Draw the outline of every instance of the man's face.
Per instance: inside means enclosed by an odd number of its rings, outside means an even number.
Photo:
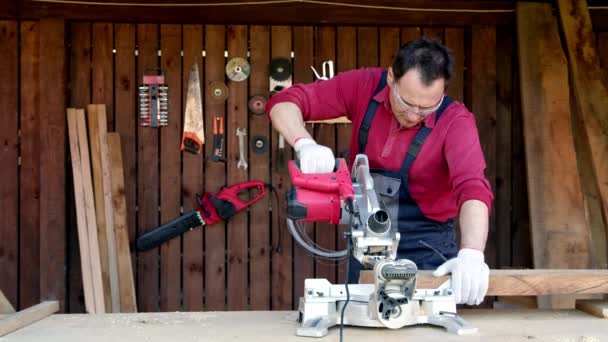
[[[392,68],[389,68],[387,82],[390,88],[390,102],[394,115],[401,126],[407,128],[413,127],[420,123],[429,115],[438,109],[443,99],[445,87],[445,81],[443,78],[435,80],[429,85],[424,84],[417,69],[410,69],[397,81],[395,81]]]

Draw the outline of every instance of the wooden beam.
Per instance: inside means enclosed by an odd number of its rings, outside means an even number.
[[[576,304],[576,308],[580,310],[600,318],[608,318],[608,302],[605,300],[577,300]]]
[[[0,291],[0,314],[5,314],[12,313],[16,312],[14,308],[5,296],[1,290]]]
[[[44,302],[14,314],[3,317],[0,321],[0,337],[33,323],[53,314],[59,310],[59,301],[47,301]]]
[[[529,270],[490,270],[489,287],[486,296],[525,296],[591,294],[608,293],[608,270],[576,269],[533,269]],[[432,277],[432,271],[419,271],[417,275],[416,287],[422,289],[431,289],[436,288],[446,281],[448,277]],[[374,271],[361,271],[360,283],[369,284],[374,282]]]
[[[517,29],[520,72],[521,98],[523,115],[529,197],[529,205],[535,268],[588,268],[590,264],[589,250],[590,240],[590,233],[585,220],[582,194],[578,174],[574,144],[570,123],[568,77],[568,70],[558,34],[557,21],[552,13],[550,4],[526,3],[518,3],[517,12]],[[546,299],[538,300],[541,307],[574,307],[574,298],[564,299],[551,303]]]

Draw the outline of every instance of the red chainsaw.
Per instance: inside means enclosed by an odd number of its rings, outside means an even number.
[[[265,195],[265,189],[266,185],[261,181],[254,180],[237,183],[224,188],[215,194],[206,191],[202,196],[197,196],[197,208],[173,220],[151,230],[138,237],[136,244],[137,249],[141,251],[148,250],[157,246],[164,242],[182,234],[187,231],[196,227],[210,225],[219,221],[230,219],[235,214],[259,200]],[[252,195],[247,202],[238,197],[253,190],[258,190],[258,192]]]

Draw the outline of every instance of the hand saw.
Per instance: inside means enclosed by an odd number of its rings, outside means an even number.
[[[194,63],[190,70],[188,84],[188,89],[185,114],[183,135],[181,147],[181,151],[187,150],[185,151],[195,154],[200,154],[204,143],[204,130],[200,82],[199,77],[198,64]]]

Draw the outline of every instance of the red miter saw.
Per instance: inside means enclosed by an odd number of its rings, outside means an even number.
[[[206,226],[223,220],[227,220],[237,213],[261,199],[265,194],[265,183],[255,180],[251,180],[235,184],[224,188],[215,194],[206,191],[202,196],[197,196],[197,200],[198,204],[196,209],[158,227],[154,228],[138,237],[136,244],[137,249],[141,251],[148,250],[157,246],[164,242],[182,234],[187,231],[198,226]],[[258,191],[247,200],[249,201],[243,201],[239,196],[250,191]]]
[[[344,159],[339,159],[334,172],[323,174],[302,174],[296,162],[290,161],[289,170],[294,187],[287,195],[287,207],[288,227],[295,240],[312,255],[329,259],[348,259],[350,253],[366,268],[374,270],[374,284],[332,284],[326,279],[305,279],[304,296],[300,297],[297,336],[321,337],[327,335],[330,327],[337,325],[348,325],[396,329],[406,326],[420,324],[430,324],[444,327],[450,332],[461,335],[478,331],[456,314],[456,304],[449,279],[439,287],[431,289],[417,288],[416,283],[418,270],[416,264],[409,259],[396,259],[400,235],[396,224],[392,224],[388,213],[376,194],[367,156],[359,153],[355,159],[351,175],[349,174]],[[348,224],[351,230],[345,235],[348,239],[347,250],[335,251],[323,249],[306,236],[305,222],[330,222],[334,224]]]

